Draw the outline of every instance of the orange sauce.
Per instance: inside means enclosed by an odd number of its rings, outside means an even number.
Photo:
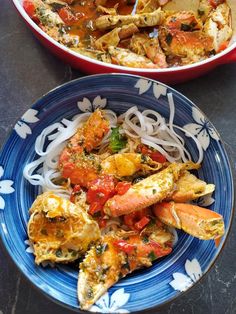
[[[104,14],[97,12],[97,7],[93,0],[82,0],[78,2],[71,6],[72,12],[78,17],[78,21],[71,26],[69,33],[74,35],[78,35],[81,41],[85,46],[89,46],[89,40],[92,38],[96,40],[98,38],[108,31],[104,32],[97,30],[95,30],[93,25],[95,20],[101,15]],[[133,8],[133,4],[129,5],[127,0],[107,0],[105,7],[108,8],[114,8],[116,4],[119,4],[117,8],[117,13],[119,14],[126,15],[131,14]]]

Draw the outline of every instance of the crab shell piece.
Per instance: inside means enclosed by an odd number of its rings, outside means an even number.
[[[115,233],[111,233],[106,235],[92,247],[90,249],[87,253],[84,260],[80,265],[80,269],[78,281],[78,297],[81,309],[88,310],[95,301],[100,297],[112,286],[119,280],[135,270],[145,267],[150,267],[153,261],[163,256],[170,254],[172,250],[171,245],[173,241],[173,236],[163,224],[159,220],[158,223],[143,230],[141,235],[133,232],[125,232],[120,230]],[[118,247],[123,244],[129,248],[133,248],[133,250],[128,253]]]
[[[187,233],[202,240],[207,240],[220,238],[224,233],[224,224],[223,217],[219,214],[213,211],[197,206],[191,204],[187,204],[170,202],[165,202],[158,204],[153,205],[153,212],[163,223],[176,228],[184,230]]]
[[[176,189],[173,193],[168,200],[171,200],[175,202],[185,202],[189,201],[194,200],[202,196],[207,195],[213,193],[215,189],[215,185],[213,184],[208,184],[187,171],[186,170],[176,183]]]
[[[65,263],[70,262],[82,256],[87,250],[91,242],[95,241],[101,237],[100,230],[96,222],[90,219],[89,215],[86,212],[80,205],[72,203],[68,200],[60,197],[51,192],[46,192],[37,197],[30,210],[31,215],[28,224],[28,233],[29,239],[33,246],[34,250],[36,264],[39,264],[44,261],[61,262]]]

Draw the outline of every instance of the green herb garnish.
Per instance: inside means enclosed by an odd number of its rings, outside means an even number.
[[[191,31],[192,30],[192,26],[188,24],[183,24],[182,22],[181,26],[181,30],[184,31]]]
[[[202,16],[206,13],[204,12],[206,11],[202,10],[199,9],[198,11],[198,15],[201,16]]]
[[[144,243],[148,243],[149,241],[149,240],[148,236],[146,236],[142,237],[143,244]]]
[[[42,230],[41,228],[41,234],[46,235],[48,235],[47,230],[43,228]]]
[[[99,244],[98,246],[97,244],[95,251],[96,249],[96,254],[99,255],[101,255],[103,252],[104,254],[104,252],[108,247],[108,245],[106,244]]]
[[[169,46],[171,44],[173,37],[169,32],[166,37],[166,42]]]
[[[59,249],[55,252],[55,254],[57,257],[61,257],[62,255],[62,251],[63,250]]]
[[[157,259],[157,257],[153,251],[151,251],[148,255],[148,257],[151,261],[155,261],[153,260]]]
[[[110,143],[109,146],[113,153],[119,152],[119,151],[125,147],[127,143],[127,139],[122,135],[121,135],[119,131],[119,127],[115,127],[117,128],[113,128],[112,131],[110,139]]]

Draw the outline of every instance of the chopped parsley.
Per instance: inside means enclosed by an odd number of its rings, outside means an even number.
[[[199,8],[198,13],[198,14],[200,17],[204,15],[205,13],[205,11],[204,10],[200,10]]]
[[[166,42],[168,45],[172,45],[171,44],[173,37],[169,32],[166,37]]]
[[[124,136],[120,134],[119,129],[121,128],[117,127],[112,129],[112,133],[111,134],[109,146],[113,153],[119,152],[121,149],[125,148],[126,144],[127,144],[127,140]]]
[[[100,244],[96,246],[95,250],[97,255],[100,255],[104,253],[108,247],[109,246],[105,243],[106,244]]]
[[[152,251],[148,254],[148,258],[152,261],[154,261],[157,257],[153,251]]]
[[[59,249],[55,252],[55,254],[57,257],[61,257],[62,255],[62,251],[63,250]]]

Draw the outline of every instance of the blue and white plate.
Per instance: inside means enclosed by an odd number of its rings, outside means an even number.
[[[202,241],[178,231],[179,239],[172,254],[155,262],[153,266],[148,269],[138,271],[122,280],[114,286],[90,309],[94,312],[111,313],[128,313],[158,306],[180,295],[199,280],[210,268],[221,250],[227,236],[231,222],[233,211],[233,184],[228,157],[217,132],[213,126],[205,116],[192,102],[176,91],[160,83],[144,78],[127,75],[111,74],[109,75],[98,75],[86,77],[69,82],[51,91],[36,102],[19,120],[2,150],[0,158],[0,229],[2,239],[9,253],[16,264],[28,279],[43,292],[56,301],[75,310],[79,308],[76,291],[78,271],[68,266],[59,265],[54,268],[37,266],[27,240],[27,222],[29,218],[28,210],[38,193],[38,189],[26,182],[22,174],[24,166],[35,158],[34,145],[36,138],[45,127],[64,118],[71,118],[81,111],[93,111],[96,107],[112,109],[118,113],[126,111],[130,106],[137,105],[141,110],[149,108],[157,111],[168,119],[169,109],[167,94],[172,92],[176,109],[174,123],[185,128],[197,136],[204,149],[204,160],[198,174],[200,178],[216,185],[216,192],[210,197],[199,200],[199,204],[207,207],[223,215],[226,228],[225,234],[219,246],[215,247],[214,241]],[[197,160],[197,151],[194,143],[190,138],[186,138],[186,144],[194,159]]]

